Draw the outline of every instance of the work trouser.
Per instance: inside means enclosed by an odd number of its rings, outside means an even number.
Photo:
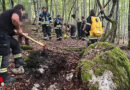
[[[90,37],[89,35],[87,42],[87,46],[91,46],[89,45],[93,44],[98,41],[98,38],[96,37]]]
[[[0,32],[0,76],[3,75],[5,76],[5,73],[7,73],[7,69],[9,64],[10,48],[12,49],[12,52],[14,56],[14,59],[17,60],[20,58],[22,58],[20,46],[17,40],[10,36],[5,33]]]
[[[55,29],[56,34],[57,38],[58,39],[62,39],[62,29],[60,27],[59,29]]]
[[[23,37],[25,40],[25,45],[29,45],[29,39],[28,38],[24,38],[22,35],[18,35],[18,40],[20,44],[24,44],[22,43],[23,41]]]
[[[50,39],[51,37],[51,27],[49,25],[45,24],[43,24],[42,26],[43,36],[44,34],[44,39],[47,39],[47,35]]]
[[[75,38],[76,36],[76,30],[75,29],[71,29],[70,36],[71,34],[71,38]]]
[[[9,65],[9,62],[10,54],[6,55],[0,55],[0,77],[3,77],[4,81],[7,76],[7,69]]]
[[[80,28],[78,28],[78,37],[80,40],[82,36],[82,32]]]
[[[86,34],[85,33],[82,29],[81,32],[81,38],[84,39],[85,39]]]
[[[18,41],[12,37],[10,37],[10,47],[12,51],[12,53],[14,57],[15,60],[19,58],[22,58],[21,49],[20,45]]]
[[[7,73],[7,68],[9,64],[8,62],[9,62],[10,46],[10,35],[9,37],[6,33],[0,32],[0,75],[1,77],[3,73]]]

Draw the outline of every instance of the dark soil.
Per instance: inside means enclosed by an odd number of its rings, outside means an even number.
[[[42,47],[35,43],[30,41],[30,45],[34,47],[34,51],[35,49],[37,52],[34,56],[32,56],[36,58],[35,55],[39,58],[37,58],[38,61],[41,56],[45,62],[41,64],[48,67],[49,68],[46,68],[44,73],[42,74],[40,74],[34,70],[40,66],[33,68],[26,67],[26,71],[25,74],[21,75],[14,75],[10,70],[14,68],[13,59],[14,58],[11,58],[11,62],[9,68],[9,73],[10,75],[15,77],[18,78],[18,82],[11,86],[6,86],[4,90],[14,90],[12,89],[19,90],[32,90],[34,84],[38,84],[41,86],[37,89],[40,90],[46,90],[49,86],[54,84],[55,83],[59,89],[60,90],[82,90],[80,86],[78,85],[81,83],[76,80],[77,79],[73,80],[73,79],[69,81],[66,80],[66,75],[70,73],[76,74],[75,73],[77,63],[80,59],[80,53],[76,51],[70,50],[66,50],[63,48],[82,48],[86,47],[86,41],[82,41],[82,40],[68,38],[61,41],[57,41],[54,34],[52,40],[44,41],[43,39],[43,35],[40,29],[38,30],[34,30],[30,28],[34,28],[36,27],[32,25],[28,25],[24,28],[26,28],[26,32],[28,32],[30,36],[37,40],[45,43],[46,45],[45,53],[44,54],[40,54],[43,49]],[[22,51],[24,57],[30,54],[30,52],[26,51]],[[125,50],[125,51],[129,56],[129,50]],[[88,56],[87,58],[89,58]],[[54,90],[56,90],[55,88]],[[37,66],[37,63],[36,64]]]
[[[43,49],[43,48],[35,43],[30,41],[30,45],[34,47],[34,50],[38,51],[37,56],[46,58],[45,61],[44,65],[49,67],[46,70],[45,68],[45,73],[41,74],[35,72],[35,70],[31,73],[29,72],[33,69],[27,69],[26,67],[26,73],[23,75],[14,75],[11,71],[14,67],[13,60],[11,60],[11,63],[9,67],[9,71],[10,75],[15,77],[18,78],[18,82],[17,82],[13,85],[9,87],[5,87],[8,88],[10,90],[14,89],[19,90],[30,90],[33,88],[34,84],[38,84],[41,86],[37,89],[42,90],[48,88],[49,86],[54,84],[55,83],[56,83],[59,89],[66,90],[76,90],[80,88],[77,84],[76,86],[73,81],[67,81],[66,79],[66,75],[70,73],[75,73],[76,65],[77,67],[77,62],[79,61],[80,57],[80,53],[75,51],[67,50],[63,49],[66,48],[82,48],[86,46],[86,41],[82,41],[82,40],[68,38],[61,41],[57,41],[54,34],[52,40],[44,41],[43,42],[42,32],[40,31],[36,32],[38,31],[31,30],[30,28],[27,28],[26,31],[27,32],[29,32],[29,36],[30,36],[39,41],[46,43],[46,47],[45,52],[43,55],[40,53]],[[24,56],[30,55],[29,54],[29,52],[27,51],[22,51],[23,55]],[[27,27],[29,27],[36,27],[31,25]]]

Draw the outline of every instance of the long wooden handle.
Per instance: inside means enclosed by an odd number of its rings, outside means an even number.
[[[25,36],[30,40],[31,40],[36,43],[42,46],[45,45],[43,43],[39,42],[28,36]]]
[[[30,40],[42,46],[45,46],[45,44],[37,41],[30,37],[24,34],[22,35],[24,36]]]
[[[32,38],[28,36],[23,33],[22,35],[32,41],[42,46],[43,47],[45,47],[45,44],[37,41]],[[16,30],[13,31],[18,32]]]

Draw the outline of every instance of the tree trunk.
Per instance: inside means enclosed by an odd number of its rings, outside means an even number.
[[[128,19],[128,48],[130,48],[130,0],[129,1],[129,10],[128,14],[129,12]]]
[[[18,4],[21,4],[21,0],[18,0]]]
[[[91,0],[89,0],[89,12],[90,14],[91,4]]]
[[[45,0],[46,4],[47,12],[48,10],[48,0]]]
[[[2,0],[2,6],[3,12],[7,10],[6,9],[5,0]]]
[[[87,12],[86,7],[86,0],[83,0],[83,10],[84,14],[83,12],[85,19],[86,17]]]
[[[57,17],[58,12],[57,5],[57,0],[54,0],[55,4],[55,16]]]
[[[77,0],[75,0],[73,4],[69,13],[69,15],[67,23],[67,25],[70,19],[71,13],[75,5]]]
[[[28,0],[28,15],[29,17],[28,18],[31,23],[32,20],[32,13],[31,4],[31,0]]]
[[[10,0],[10,7],[13,8],[14,6],[14,1],[12,0]]]
[[[50,0],[51,5],[50,8],[50,13],[52,16],[52,4],[53,4],[52,0]]]
[[[66,0],[62,0],[62,16],[63,20],[64,18],[65,6]]]
[[[40,0],[33,0],[35,13],[35,18],[33,24],[37,23],[35,24],[38,25],[39,19],[39,10],[38,6],[39,8],[38,1]]]
[[[119,12],[118,13],[119,9],[119,0],[117,0],[116,7],[115,19],[117,20],[117,22],[118,22],[118,14]],[[113,38],[111,39],[113,44],[115,42],[115,40],[117,33],[117,29],[116,29],[113,34]],[[119,24],[117,23],[117,25]]]

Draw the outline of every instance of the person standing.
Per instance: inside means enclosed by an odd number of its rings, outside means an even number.
[[[57,17],[54,23],[55,30],[57,38],[57,40],[62,40],[62,25],[63,19],[62,21],[61,15],[57,15]]]
[[[85,40],[85,38],[86,36],[84,31],[83,28],[86,22],[84,16],[82,16],[81,19],[82,20],[81,23],[81,39],[84,40]]]
[[[43,11],[40,13],[40,15],[39,15],[39,20],[41,22],[42,26],[43,35],[44,35],[44,40],[47,40],[48,37],[49,37],[49,39],[51,40],[52,36],[51,36],[51,28],[49,24],[50,24],[50,21],[51,21],[51,17],[50,17],[50,14],[47,12],[47,9],[44,7],[42,8]],[[47,37],[47,36],[49,36]]]
[[[77,26],[78,34],[78,38],[81,39],[81,22],[79,18],[77,20]]]

